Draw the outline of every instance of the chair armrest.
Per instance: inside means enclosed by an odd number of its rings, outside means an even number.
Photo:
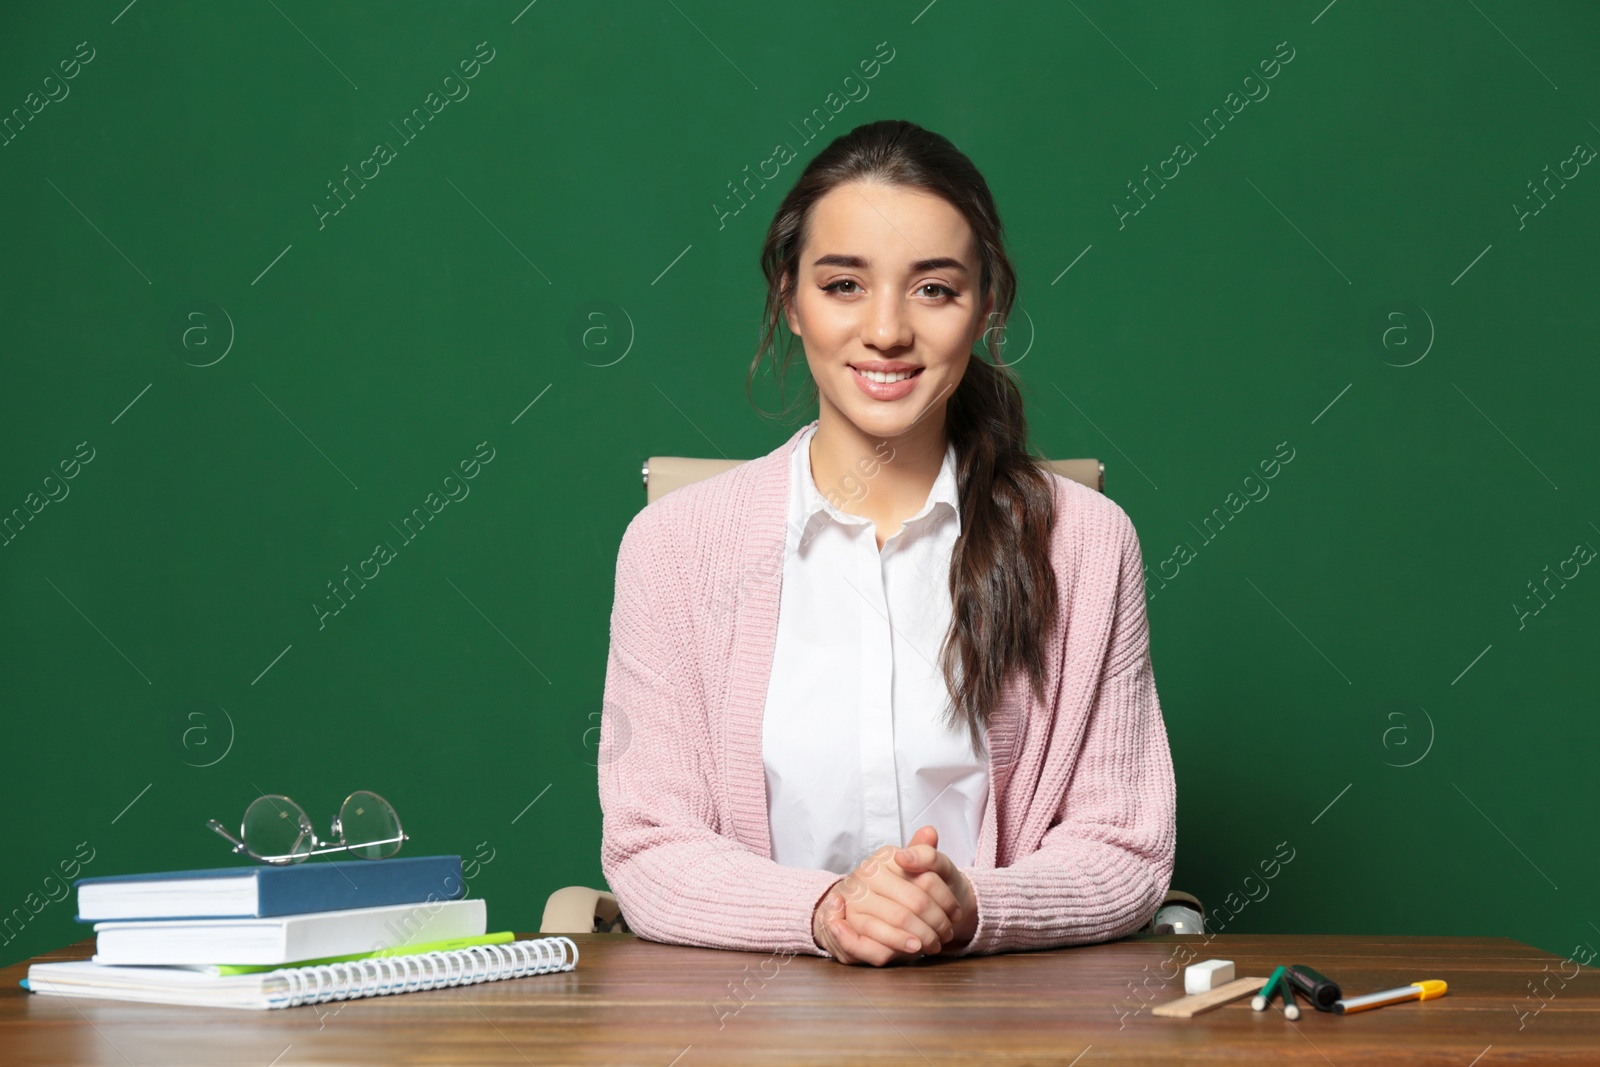
[[[622,919],[615,895],[609,892],[581,886],[571,886],[554,891],[547,900],[539,930],[540,934],[587,933],[617,929],[627,932],[626,923]]]

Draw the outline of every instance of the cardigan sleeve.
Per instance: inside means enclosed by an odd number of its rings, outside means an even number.
[[[1075,766],[1061,805],[1035,851],[1006,867],[963,867],[976,895],[978,922],[972,941],[950,955],[976,955],[1106,941],[1135,932],[1155,913],[1169,887],[1175,856],[1175,784],[1170,752],[1150,662],[1141,552],[1131,520],[1117,508],[1120,556],[1115,565],[1117,588],[1111,633]],[[1072,753],[1052,749],[1046,756],[1046,767],[1072,760]]]
[[[631,930],[650,940],[705,947],[827,955],[812,939],[813,908],[839,876],[829,871],[787,867],[752,852],[723,830],[717,800],[722,791],[704,699],[690,699],[699,653],[690,634],[668,626],[667,619],[687,625],[689,605],[665,615],[656,606],[673,595],[643,577],[668,573],[671,566],[643,556],[635,524],[631,524],[619,550],[599,745],[598,782],[603,818],[601,867]]]

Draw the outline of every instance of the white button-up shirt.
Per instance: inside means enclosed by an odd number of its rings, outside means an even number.
[[[847,873],[881,844],[904,845],[921,825],[932,824],[939,832],[938,848],[960,866],[972,864],[989,785],[987,759],[975,753],[964,725],[946,727],[944,719],[951,700],[937,661],[951,618],[948,573],[952,549],[960,531],[954,445],[949,446],[925,505],[878,549],[874,521],[838,510],[816,486],[809,461],[814,426],[799,441],[793,453],[778,631],[763,720],[763,747],[773,859],[782,865]],[[832,490],[836,500],[871,492],[871,477],[862,475]]]

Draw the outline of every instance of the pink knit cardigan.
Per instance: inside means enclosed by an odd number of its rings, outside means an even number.
[[[840,874],[780,865],[772,860],[761,742],[764,708],[778,625],[790,457],[801,430],[764,457],[664,495],[637,514],[624,532],[618,555],[598,762],[599,797],[603,813],[602,869],[631,929],[646,939],[697,946],[824,955],[812,937],[812,909]],[[984,954],[1104,941],[1135,931],[1151,918],[1169,887],[1175,852],[1175,782],[1151,667],[1140,547],[1133,525],[1119,505],[1093,490],[1053,473],[1056,519],[1051,549],[1061,609],[1047,636],[1044,702],[1034,700],[1023,672],[1014,672],[988,724],[990,788],[973,865],[962,868],[977,895],[978,925],[971,943],[949,955]]]

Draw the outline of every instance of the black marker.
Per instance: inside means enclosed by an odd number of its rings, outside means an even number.
[[[1328,1012],[1334,1011],[1334,1004],[1341,998],[1342,994],[1338,984],[1312,968],[1302,965],[1292,965],[1286,968],[1286,978],[1309,999],[1317,1011]]]

